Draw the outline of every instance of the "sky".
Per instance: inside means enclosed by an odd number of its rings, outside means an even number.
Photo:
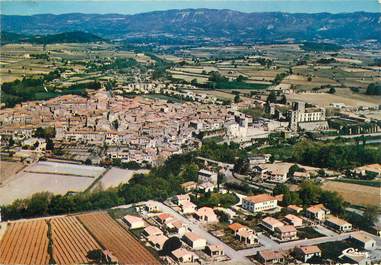
[[[277,11],[295,13],[312,13],[325,12],[336,13],[361,11],[374,12],[381,12],[381,0],[221,0],[122,0],[76,0],[51,1],[45,0],[23,0],[0,0],[0,7],[1,14],[14,15],[23,15],[44,14],[49,13],[53,14],[74,13],[95,13],[104,14],[108,13],[131,14],[154,11],[173,9],[196,8],[230,9],[245,12],[270,12]]]

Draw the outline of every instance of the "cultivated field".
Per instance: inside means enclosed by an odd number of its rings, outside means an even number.
[[[358,107],[361,106],[374,106],[378,103],[374,102],[374,101],[379,99],[379,97],[375,97],[374,96],[372,100],[371,97],[366,97],[368,98],[363,100],[359,99],[351,98],[351,94],[352,93],[348,92],[347,96],[342,95],[337,95],[325,93],[304,93],[292,94],[287,96],[289,100],[294,101],[303,101],[324,107],[328,107],[332,103],[343,103],[348,106]]]
[[[90,232],[91,234],[95,236],[102,245],[113,253],[117,257],[120,264],[160,264],[150,252],[146,249],[128,232],[117,223],[106,213],[93,213],[81,215],[78,218]]]
[[[57,264],[82,264],[89,263],[92,261],[87,258],[89,251],[94,250],[101,249],[101,247],[83,226],[77,219],[78,218],[72,216],[70,217],[63,217],[55,218],[51,219],[52,232],[53,252],[53,258]]]
[[[326,181],[322,186],[323,189],[331,191],[335,191],[339,193],[344,199],[352,204],[357,205],[373,205],[380,206],[381,196],[380,189],[376,187],[373,187],[361,185],[346,183],[331,181]]]
[[[104,190],[111,187],[115,187],[122,183],[128,183],[128,181],[132,178],[134,174],[142,173],[144,174],[149,172],[149,170],[143,170],[145,169],[139,170],[131,170],[112,167],[102,178],[100,181],[101,186]]]
[[[48,244],[47,231],[48,233],[48,226],[45,220],[35,220],[33,221],[10,223],[6,232],[0,243],[0,264],[10,264],[41,265],[49,263]]]

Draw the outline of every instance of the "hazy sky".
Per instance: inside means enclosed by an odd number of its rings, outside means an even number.
[[[231,9],[246,12],[264,12],[279,11],[295,13],[300,12],[312,13],[321,12],[328,12],[333,13],[363,11],[376,12],[381,12],[381,7],[380,0],[248,0],[244,1],[240,0],[182,0],[178,1],[172,0],[107,0],[87,1],[83,0],[77,1],[70,0],[64,1],[47,1],[43,0],[35,1],[32,0],[26,1],[17,0],[9,1],[0,0],[2,14],[23,15],[28,15],[46,13],[58,14],[78,12],[83,13],[111,13],[132,14],[160,10],[191,8],[202,8]]]

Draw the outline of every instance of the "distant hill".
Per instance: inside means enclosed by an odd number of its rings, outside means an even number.
[[[158,41],[164,43],[174,44],[178,42],[183,43],[190,43],[202,41],[206,42],[213,40],[223,42],[257,42],[310,41],[333,40],[337,42],[354,42],[368,40],[376,40],[381,42],[381,13],[368,13],[364,12],[333,14],[327,13],[305,14],[301,13],[295,14],[275,12],[261,13],[246,13],[229,10],[199,9],[185,9],[151,12],[132,15],[108,14],[85,14],[77,13],[57,15],[47,14],[28,16],[0,15],[1,23],[3,31],[14,32],[22,34],[53,34],[71,31],[85,31],[105,38],[116,39],[127,39],[134,42]]]
[[[40,35],[32,35],[20,34],[4,31],[1,34],[1,44],[14,43],[19,43],[23,42],[27,43],[40,44],[64,43],[87,43],[92,42],[103,41],[104,39],[97,36],[93,34],[80,31],[76,31],[60,33],[56,34]]]

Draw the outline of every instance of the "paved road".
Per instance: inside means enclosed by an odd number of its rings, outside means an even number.
[[[326,236],[333,237],[337,235],[338,234],[333,231],[328,229],[327,228],[320,225],[319,225],[315,227],[314,227],[316,231]]]
[[[254,255],[259,251],[267,249],[276,250],[284,250],[291,249],[297,246],[304,245],[302,246],[310,245],[314,245],[326,242],[339,241],[340,241],[349,237],[351,235],[347,234],[343,234],[332,237],[323,237],[312,239],[308,239],[293,241],[285,243],[279,244],[273,244],[270,246],[266,246],[266,242],[263,246],[260,247],[242,250],[238,251],[241,255],[247,256]],[[260,241],[262,244],[261,240]]]

